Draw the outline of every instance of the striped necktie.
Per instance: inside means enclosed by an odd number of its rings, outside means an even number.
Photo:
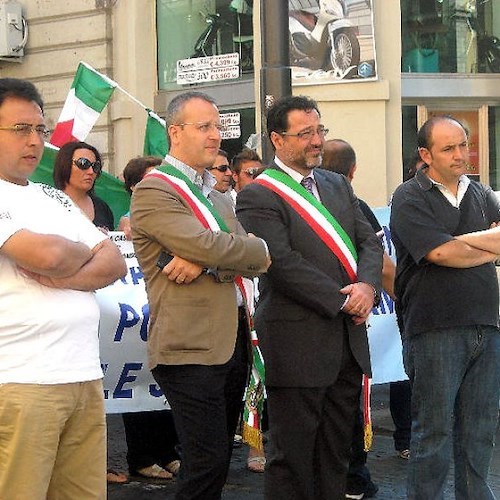
[[[306,190],[314,196],[313,187],[314,180],[310,177],[304,177],[301,182],[301,183]]]

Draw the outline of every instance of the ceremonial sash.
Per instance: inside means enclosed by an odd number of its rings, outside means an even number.
[[[262,416],[265,397],[264,385],[265,383],[265,370],[264,361],[258,343],[258,339],[255,331],[252,326],[251,330],[252,352],[252,367],[250,375],[250,379],[245,393],[243,413],[243,423],[242,438],[245,443],[263,452],[262,425]]]
[[[215,232],[220,231],[229,232],[227,225],[208,200],[187,176],[171,165],[162,166],[162,171],[155,169],[149,172],[145,177],[156,177],[166,182],[176,190],[176,191],[192,210],[194,214],[203,226],[210,229]]]
[[[339,223],[323,204],[290,176],[275,169],[266,169],[254,182],[264,186],[276,193],[289,204],[339,260],[353,283],[356,281],[357,265],[358,256],[354,245],[349,236]]]
[[[252,341],[252,367],[249,384],[246,391],[244,413],[243,438],[245,442],[262,451],[263,447],[261,424],[261,419],[264,401],[264,362],[258,344],[256,333],[253,328],[253,321],[250,313],[249,302],[249,297],[241,276],[235,276],[235,282],[242,294],[245,303]],[[146,177],[156,177],[168,183],[176,191],[192,210],[194,214],[205,228],[209,228],[213,231],[220,231],[229,232],[227,225],[208,200],[194,184],[182,172],[170,165],[162,166],[162,171],[154,170],[148,173]]]

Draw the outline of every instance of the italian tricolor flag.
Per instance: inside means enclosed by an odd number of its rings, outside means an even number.
[[[98,119],[102,111],[110,99],[117,84],[113,81],[95,70],[84,62],[80,62],[71,88],[69,92],[57,124],[52,135],[50,143],[59,147],[70,141],[84,141]]]

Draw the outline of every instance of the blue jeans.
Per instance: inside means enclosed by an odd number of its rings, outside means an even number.
[[[408,500],[443,500],[443,492],[449,468],[452,444],[455,464],[455,495],[457,499],[488,500],[495,498],[486,481],[492,454],[497,423],[500,391],[500,333],[497,328],[489,326],[469,326],[429,331],[405,340],[403,350],[405,368],[412,383],[412,411],[411,454],[408,472]]]

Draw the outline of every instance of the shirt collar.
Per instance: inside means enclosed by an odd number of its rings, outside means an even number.
[[[199,187],[200,181],[201,179],[201,186],[203,195],[206,196],[210,193],[217,182],[214,176],[206,170],[203,171],[203,175],[199,174],[196,170],[174,157],[167,153],[164,160],[182,172],[193,183]]]
[[[427,173],[428,168],[427,164],[417,171],[415,177],[421,189],[427,191],[435,187],[438,189],[453,206],[458,207],[460,204],[470,184],[470,178],[463,174],[458,178],[458,187],[456,196],[452,193],[442,184],[429,177]]]
[[[425,165],[420,168],[416,171],[415,177],[421,189],[426,190],[430,189],[434,186],[442,186],[442,184],[434,180],[428,176],[427,171],[429,167]],[[459,189],[466,189],[470,183],[470,178],[463,174],[459,178],[458,185],[459,183]]]
[[[287,166],[276,156],[275,155],[274,160],[274,161],[278,167],[279,167],[286,173],[292,177],[296,182],[301,183],[301,181],[306,177],[311,178],[315,183],[315,179],[313,174],[313,170],[306,176],[304,176],[295,170]]]

